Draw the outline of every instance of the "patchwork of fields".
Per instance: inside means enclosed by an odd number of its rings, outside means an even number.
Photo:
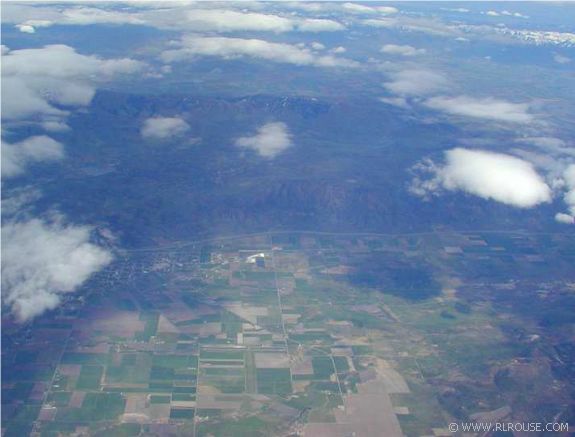
[[[90,281],[84,292],[72,297],[62,308],[23,327],[6,322],[3,328],[3,435],[190,436],[256,436],[260,435],[355,436],[449,435],[445,425],[454,420],[479,420],[486,415],[542,421],[560,414],[569,419],[569,393],[573,388],[573,348],[569,348],[575,297],[574,236],[559,235],[435,233],[405,236],[278,233],[217,240],[119,254],[113,266]]]

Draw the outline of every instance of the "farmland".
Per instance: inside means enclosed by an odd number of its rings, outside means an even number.
[[[568,347],[573,326],[575,239],[569,236],[481,233],[435,233],[400,236],[293,233],[266,234],[182,244],[118,254],[112,266],[93,278],[82,293],[72,297],[59,309],[23,327],[7,321],[3,327],[3,435],[197,436],[340,435],[445,435],[448,422],[498,415],[503,419],[527,418],[541,422],[557,415],[569,421],[569,394],[573,387],[573,349]]]

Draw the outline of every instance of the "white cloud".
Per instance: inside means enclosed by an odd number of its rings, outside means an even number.
[[[567,32],[548,31],[513,28],[497,24],[473,24],[451,21],[445,21],[437,17],[412,16],[404,14],[391,17],[362,19],[359,24],[367,26],[393,30],[404,33],[424,33],[436,37],[449,37],[458,41],[481,40],[487,40],[499,44],[506,44],[512,42],[518,42],[522,44],[531,44],[535,45],[550,44],[558,46],[571,46],[575,41],[575,34]]]
[[[575,223],[575,164],[570,164],[565,170],[563,174],[563,179],[562,181],[565,187],[566,191],[563,197],[564,201],[568,208],[568,213],[560,213],[556,214],[555,218],[558,222],[562,223],[571,224]]]
[[[17,143],[12,144],[2,141],[1,166],[2,178],[7,178],[16,176],[22,174],[27,166],[35,162],[52,161],[61,160],[64,156],[64,149],[62,144],[47,136],[33,136]]]
[[[268,123],[260,127],[255,135],[247,137],[238,138],[235,143],[238,147],[251,149],[255,151],[260,155],[266,158],[273,158],[292,145],[291,138],[286,124],[281,122],[274,122],[272,123]]]
[[[497,12],[492,10],[488,11],[485,14],[489,16],[497,16],[501,15]]]
[[[258,39],[250,39],[219,37],[203,37],[191,36],[183,39],[180,43],[181,48],[165,51],[161,57],[166,62],[171,62],[189,60],[195,56],[215,56],[227,59],[233,59],[245,57],[262,59],[274,62],[301,65],[309,65],[323,67],[357,67],[358,63],[354,61],[329,55],[317,55],[308,49],[282,43],[274,43]]]
[[[547,31],[541,30],[523,29],[511,28],[504,25],[484,25],[459,24],[449,26],[452,30],[462,32],[475,38],[485,39],[498,43],[507,43],[513,41],[523,44],[541,45],[572,46],[575,42],[575,34],[568,32]]]
[[[326,19],[317,19],[307,18],[309,19],[304,19],[296,23],[295,28],[300,31],[305,32],[329,32],[345,30],[346,28],[340,23],[332,20]]]
[[[397,8],[389,6],[368,6],[363,4],[351,3],[342,3],[342,9],[347,12],[357,14],[378,14],[376,13],[385,14],[395,14],[399,12]]]
[[[20,32],[24,33],[28,33],[31,34],[35,33],[35,29],[34,27],[30,25],[23,24],[21,25],[16,25],[16,26]]]
[[[506,10],[504,10],[499,14],[507,16],[511,16],[521,18],[527,19],[530,17],[517,12],[513,12]]]
[[[293,1],[286,1],[282,2],[277,2],[277,5],[284,7],[288,9],[293,9],[300,10],[311,13],[322,12],[329,8],[328,2],[315,3],[311,2]]]
[[[558,46],[571,46],[575,40],[575,34],[567,32],[561,32],[513,28],[498,24],[473,24],[442,20],[437,17],[416,17],[403,14],[394,17],[372,18],[361,20],[362,25],[374,27],[391,29],[401,32],[412,32],[425,33],[433,36],[454,38],[460,41],[467,40],[486,40],[501,44],[509,43],[514,41],[523,44],[531,44],[535,45],[550,44]]]
[[[14,198],[3,199],[2,244],[2,300],[12,311],[19,320],[28,320],[58,305],[62,294],[74,291],[93,273],[109,263],[111,259],[110,253],[90,243],[90,228],[65,224],[61,217],[50,220],[34,219],[16,220],[21,216],[28,216],[27,204],[37,199],[39,194],[35,192],[17,194]],[[110,80],[116,75],[140,71],[144,64],[130,59],[115,59],[109,60],[78,54],[73,48],[63,45],[52,45],[41,48],[14,50],[2,46],[2,116],[4,120],[24,120],[23,125],[39,123],[45,130],[58,131],[69,129],[64,120],[71,107],[85,106],[89,104],[99,82]],[[27,167],[35,163],[60,160],[65,156],[62,144],[47,136],[31,136],[17,143],[2,142],[2,177],[14,177],[24,172]],[[17,27],[24,32],[52,24],[50,20],[35,20]]]
[[[342,6],[343,9],[354,13],[374,13],[375,9],[371,7],[359,4],[353,3],[344,3]]]
[[[381,18],[379,19],[367,19],[362,21],[362,24],[372,27],[385,28],[392,28],[399,27],[399,22],[397,19],[393,18]]]
[[[384,83],[384,87],[389,91],[396,94],[405,95],[424,95],[442,90],[448,87],[448,82],[444,76],[433,71],[418,69],[406,69],[396,72],[390,73],[391,81]]]
[[[93,56],[88,56],[77,53],[73,48],[65,45],[49,45],[42,48],[11,50],[2,56],[2,118],[10,120],[50,116],[51,121],[64,117],[69,113],[61,106],[85,106],[89,104],[95,92],[96,83],[112,79],[115,75],[136,73],[144,67],[143,63],[130,59],[114,59],[108,60]]]
[[[54,24],[52,21],[48,20],[28,20],[23,25],[27,25],[35,28],[40,28],[49,27],[53,25]],[[22,25],[18,25],[15,27],[21,26],[23,26]]]
[[[281,6],[285,8],[290,10],[294,9],[298,10],[312,13],[313,12],[324,12],[329,9],[330,9],[330,5],[326,2],[315,3],[311,2],[293,1],[287,1],[283,2],[277,2],[277,6]]]
[[[471,11],[470,10],[466,8],[440,8],[443,10],[451,12],[467,13]]]
[[[138,17],[135,13],[124,12],[117,10],[106,10],[102,8],[79,6],[71,8],[65,9],[62,12],[62,18],[61,22],[64,24],[75,25],[108,24],[128,24],[137,25],[146,24],[146,21]]]
[[[3,301],[20,321],[26,321],[56,307],[60,302],[62,294],[73,292],[94,273],[110,263],[112,257],[110,253],[90,242],[90,228],[82,226],[66,225],[60,219],[49,223],[39,219],[32,219],[22,222],[8,222],[2,225],[2,287]]]
[[[23,119],[37,115],[57,117],[64,117],[69,113],[52,105],[48,99],[48,95],[42,93],[42,87],[43,77],[36,80],[27,80],[16,75],[13,76],[3,75],[2,80],[2,117],[9,120],[18,119]]]
[[[342,46],[338,46],[330,50],[330,52],[337,54],[345,53],[347,50],[346,48]]]
[[[406,109],[410,108],[410,106],[406,98],[402,97],[391,97],[387,98],[382,96],[379,100],[384,103],[390,105]]]
[[[567,207],[567,211],[555,214],[555,220],[560,223],[571,224],[575,223],[575,165],[572,160],[575,156],[575,148],[568,145],[564,140],[554,137],[539,136],[537,137],[525,137],[516,139],[516,142],[529,145],[535,146],[545,153],[529,151],[521,149],[513,149],[513,152],[531,162],[537,167],[546,171],[546,178],[553,189],[555,193],[562,193],[563,199]]]
[[[557,188],[554,180],[557,176],[557,174],[561,173],[565,166],[560,162],[562,161],[555,159],[552,155],[538,153],[533,151],[516,148],[511,148],[509,152],[531,163],[538,169],[544,170],[547,173],[545,178],[549,181],[552,188]]]
[[[376,11],[372,8],[368,6],[361,5],[357,3],[343,3],[342,8],[348,11],[353,12],[366,13],[370,14]]]
[[[554,61],[560,64],[567,64],[571,62],[571,60],[569,57],[559,54],[555,53],[553,57]]]
[[[345,26],[338,22],[333,20],[314,18],[285,17],[277,15],[257,13],[258,12],[243,12],[231,10],[211,9],[194,9],[187,12],[185,16],[184,24],[187,29],[197,31],[207,31],[224,32],[247,31],[272,32],[278,33],[295,31],[306,32],[329,32],[345,30]]]
[[[399,11],[397,8],[388,6],[378,6],[380,7],[376,7],[376,10],[381,13],[386,14],[395,14],[399,12]]]
[[[396,14],[400,11],[396,8],[391,6],[378,6],[370,2],[361,4],[349,2],[344,3],[332,1],[311,2],[305,2],[299,1],[297,2],[283,1],[281,2],[276,2],[274,6],[284,8],[290,10],[300,10],[309,13],[337,14],[356,15],[371,15],[371,16]]]
[[[106,60],[95,56],[78,54],[72,47],[64,45],[48,45],[42,48],[13,50],[3,57],[2,73],[6,75],[17,75],[32,76],[43,75],[58,79],[74,79],[78,78],[87,79],[92,75],[102,74],[108,78],[112,75],[138,72],[143,67],[142,63],[128,58]]]
[[[361,24],[372,27],[393,29],[402,32],[412,32],[425,33],[434,36],[448,36],[452,37],[463,36],[463,34],[456,26],[445,23],[436,18],[418,17],[413,17],[405,15],[399,15],[395,17],[374,18],[362,20]]]
[[[320,50],[324,50],[326,47],[322,44],[318,42],[312,42],[310,45],[312,49],[320,51]]]
[[[443,190],[454,191],[462,191],[485,199],[489,199],[519,208],[530,208],[542,203],[551,201],[552,193],[550,188],[529,162],[509,155],[480,150],[475,150],[456,148],[445,152],[445,163],[441,166],[429,161],[418,168],[431,174],[430,178],[415,177],[411,189],[413,193],[422,196],[437,194]]]
[[[575,224],[575,217],[569,214],[563,213],[557,213],[555,216],[555,220],[560,223],[567,224]]]
[[[521,143],[533,145],[553,155],[562,155],[575,156],[575,147],[569,147],[566,142],[558,138],[552,137],[540,136],[535,137],[525,137],[517,139],[516,141]]]
[[[533,115],[529,113],[530,105],[525,103],[514,103],[503,100],[490,97],[482,98],[478,98],[463,95],[454,97],[440,96],[433,97],[426,100],[425,105],[433,109],[445,112],[449,114],[492,120],[507,122],[522,123],[531,123],[534,119]]]
[[[403,45],[387,44],[382,47],[381,52],[388,54],[398,55],[405,56],[414,56],[423,54],[427,51],[424,49],[418,49],[412,46],[408,45]]]
[[[144,139],[161,140],[180,136],[189,130],[190,128],[189,124],[184,120],[178,117],[153,117],[145,120],[141,129],[141,134]]]
[[[9,218],[28,213],[30,205],[41,197],[41,192],[36,188],[29,186],[25,186],[4,190],[3,188],[1,203],[1,213],[3,222]]]
[[[29,27],[46,27],[56,25],[123,24],[152,26],[161,29],[193,31],[231,32],[240,31],[264,31],[277,33],[293,31],[316,32],[345,30],[344,26],[339,22],[329,19],[302,18],[293,16],[285,16],[245,11],[245,7],[240,10],[233,10],[241,5],[227,4],[228,9],[222,8],[223,4],[207,3],[166,2],[155,8],[150,8],[143,2],[133,5],[129,11],[108,8],[107,4],[101,4],[97,7],[79,6],[64,8],[57,8],[49,6],[10,5],[3,14],[3,21],[17,23],[18,28]],[[245,2],[242,6],[249,6]]]
[[[64,122],[60,120],[51,120],[47,119],[47,120],[42,122],[41,125],[46,131],[53,132],[62,132],[70,130],[70,127]]]
[[[567,186],[570,190],[574,190],[575,188],[575,164],[572,164],[565,170],[564,174],[564,178]],[[573,202],[575,205],[575,191],[573,194]]]
[[[229,10],[192,10],[187,12],[185,17],[186,23],[196,30],[210,30],[222,32],[239,31],[243,30],[252,31],[262,31],[285,32],[293,30],[294,24],[291,19],[285,18],[279,16],[256,13],[245,13]]]
[[[63,7],[55,7],[46,4],[42,5],[37,5],[18,3],[14,2],[3,6],[2,22],[16,23],[20,26],[47,27],[58,24],[63,25],[118,24],[145,24],[145,20],[138,18],[138,13],[130,12],[125,12],[118,10],[106,10],[105,7],[100,8],[83,6]]]
[[[526,137],[518,139],[517,141],[521,142],[535,145],[542,148],[564,148],[566,145],[565,141],[554,137],[549,137],[540,136],[536,137]]]

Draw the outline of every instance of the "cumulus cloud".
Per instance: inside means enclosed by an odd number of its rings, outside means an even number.
[[[19,120],[39,116],[49,116],[52,120],[66,116],[68,112],[61,107],[85,106],[89,104],[95,92],[95,86],[97,82],[109,80],[119,74],[131,74],[141,70],[145,64],[131,59],[102,59],[96,56],[88,56],[77,53],[73,48],[65,45],[49,45],[42,48],[11,50],[2,56],[2,118],[10,120]]]
[[[277,2],[276,6],[292,10],[299,10],[311,13],[335,14],[340,13],[358,15],[369,15],[373,16],[382,15],[389,15],[396,14],[400,11],[396,8],[391,6],[379,6],[373,3],[365,4],[367,3],[357,3],[347,2],[343,3],[339,2],[330,2],[326,1],[316,2],[294,2],[286,1],[284,2]]]
[[[295,29],[304,32],[329,32],[345,30],[346,28],[340,23],[332,20],[326,19],[312,18],[308,18],[303,20],[295,22]]]
[[[567,64],[571,62],[571,60],[569,57],[556,53],[553,57],[554,61],[560,64]]]
[[[279,122],[271,122],[260,127],[255,135],[251,136],[238,138],[235,143],[237,147],[247,148],[255,151],[261,156],[267,158],[273,158],[292,145],[291,136],[285,123]]]
[[[524,103],[515,103],[490,97],[483,98],[479,98],[462,95],[453,97],[441,96],[432,97],[425,101],[425,105],[430,108],[454,115],[506,122],[521,123],[529,123],[534,121],[534,117],[529,111],[531,105]]]
[[[53,78],[64,79],[87,78],[91,75],[101,74],[108,78],[116,74],[137,72],[143,67],[142,63],[128,58],[106,60],[95,56],[78,54],[72,47],[64,45],[48,45],[42,48],[12,50],[3,58],[2,73],[9,76],[15,75],[36,76],[41,74]]]
[[[567,32],[542,31],[526,29],[514,29],[500,24],[472,24],[460,22],[443,20],[438,17],[413,16],[406,14],[402,14],[393,17],[371,18],[361,20],[359,24],[366,26],[393,30],[404,33],[422,33],[437,37],[446,37],[453,38],[458,41],[481,40],[487,40],[497,44],[514,42],[537,45],[545,44],[569,46],[574,39],[574,34]]]
[[[37,28],[49,27],[55,25],[81,25],[104,24],[146,24],[146,21],[138,17],[138,13],[134,12],[127,12],[117,9],[111,10],[106,10],[105,5],[101,7],[84,6],[76,5],[69,7],[55,7],[46,4],[42,5],[39,4],[35,5],[15,2],[7,4],[3,7],[2,21],[9,23],[17,23],[17,27],[25,26],[29,26]]]
[[[399,12],[399,11],[397,8],[389,6],[379,6],[374,8],[378,11],[377,12],[385,14],[395,14]]]
[[[62,10],[60,22],[63,24],[76,25],[109,24],[125,24],[140,25],[148,23],[136,14],[119,10],[106,10],[102,8],[81,6],[77,6]]]
[[[411,192],[422,197],[439,193],[443,190],[454,191],[461,191],[477,196],[520,208],[530,208],[542,203],[551,201],[552,191],[530,163],[514,156],[482,150],[475,150],[456,148],[445,152],[445,163],[438,165],[430,161],[419,165],[416,170],[427,173],[428,178],[419,176],[414,179],[411,188]]]
[[[516,148],[513,148],[508,151],[519,157],[530,162],[538,169],[543,170],[547,173],[545,178],[549,181],[552,188],[558,188],[557,182],[555,180],[558,176],[563,171],[564,167],[563,163],[552,156],[548,154],[543,154],[528,150]]]
[[[575,222],[575,164],[570,164],[564,171],[562,183],[565,185],[566,191],[563,198],[568,208],[568,213],[560,213],[556,214],[555,218],[559,223],[574,224]]]
[[[321,3],[313,2],[289,1],[283,2],[277,2],[277,6],[280,6],[292,10],[299,10],[311,13],[324,12],[328,9],[330,9],[330,5],[326,2],[319,2]]]
[[[2,225],[2,292],[3,303],[11,308],[14,315],[21,321],[26,321],[58,306],[63,294],[73,292],[87,280],[91,275],[111,262],[112,254],[90,242],[90,227],[67,225],[60,220],[49,222],[38,219],[31,219],[23,222],[9,222]]]
[[[511,16],[521,18],[528,19],[529,17],[529,16],[522,14],[518,12],[514,12],[506,10],[504,10],[499,14],[507,16]]]
[[[32,209],[29,204],[39,198],[39,192],[26,190],[19,192],[12,190],[13,195],[2,199],[2,303],[9,307],[19,320],[25,321],[59,305],[62,294],[75,291],[90,275],[110,262],[112,254],[90,242],[91,228],[66,224],[61,216],[48,220],[30,217]],[[141,70],[145,64],[129,59],[102,59],[96,56],[85,56],[66,45],[52,45],[39,48],[15,50],[2,46],[2,118],[20,126],[39,123],[44,129],[57,132],[69,129],[64,120],[72,108],[89,105],[99,82],[110,80],[117,75],[133,73]],[[14,143],[2,141],[2,178],[19,176],[30,166],[37,163],[60,160],[64,157],[64,145],[47,136],[39,134]],[[37,19],[18,26],[21,31],[27,32],[52,24],[47,20]]]
[[[205,9],[195,9],[187,12],[186,17],[187,21],[187,25],[195,30],[205,30],[222,32],[239,31],[261,31],[286,32],[295,30],[316,32],[319,31],[336,31],[345,29],[345,27],[336,21],[324,19],[313,19],[285,17],[275,15],[250,12],[240,12],[231,10]]]
[[[414,68],[402,70],[396,72],[390,73],[391,81],[384,83],[384,87],[389,91],[395,94],[416,96],[430,94],[444,89],[448,86],[448,82],[444,76],[438,73],[432,71]]]
[[[101,8],[86,6],[56,7],[49,5],[34,5],[14,2],[3,6],[2,22],[17,23],[18,26],[47,27],[55,25],[80,25],[103,24],[145,24],[144,20],[137,17],[137,14],[118,10],[108,10]]]
[[[215,3],[196,4],[192,2],[165,2],[159,7],[150,7],[144,3],[140,3],[128,10],[121,10],[102,4],[98,7],[79,5],[66,8],[56,8],[48,6],[10,5],[4,14],[4,21],[16,23],[19,28],[46,27],[56,25],[124,24],[152,26],[161,29],[196,31],[229,32],[244,31],[266,31],[279,33],[293,31],[316,32],[345,30],[345,26],[338,22],[330,19],[318,19],[276,15],[233,9],[236,5],[229,3],[226,9]]]
[[[516,141],[520,143],[532,145],[537,147],[547,152],[552,155],[558,155],[575,156],[575,148],[570,146],[563,140],[559,138],[554,137],[542,136],[535,136],[533,137],[528,137],[518,138]]]
[[[42,128],[46,130],[46,131],[55,132],[62,132],[70,130],[70,128],[64,121],[55,119],[56,120],[50,120],[48,117],[46,120],[41,123]]]
[[[555,216],[555,220],[560,223],[567,224],[575,224],[575,217],[572,215],[565,213],[557,213]]]
[[[60,109],[53,105],[52,98],[48,95],[42,93],[42,84],[45,78],[27,80],[23,77],[4,75],[2,77],[2,119],[13,120],[23,119],[38,116],[64,117],[68,115],[68,111]],[[91,87],[87,86],[83,91],[92,91]],[[62,82],[61,87],[65,86]]]
[[[33,163],[45,161],[55,161],[64,158],[64,149],[62,144],[47,136],[41,136],[33,136],[16,143],[10,144],[2,140],[1,157],[1,170],[2,178],[10,178],[22,174],[27,166]]]
[[[165,62],[172,62],[189,60],[195,56],[215,56],[225,59],[235,59],[244,57],[260,59],[281,63],[300,65],[308,65],[322,67],[357,67],[358,63],[351,60],[330,55],[316,55],[309,49],[283,43],[274,43],[258,39],[250,39],[219,37],[207,37],[189,36],[180,41],[180,48],[166,51],[161,56]]]
[[[435,36],[444,37],[454,37],[465,35],[457,26],[451,24],[447,24],[436,18],[420,17],[416,17],[404,15],[399,15],[395,17],[372,18],[361,20],[361,24],[366,26],[380,28],[393,29],[402,32],[411,32],[424,33]]]
[[[141,134],[144,139],[161,140],[180,136],[189,130],[190,128],[189,124],[184,120],[178,117],[153,117],[145,120],[141,129]]]
[[[326,46],[318,42],[313,42],[309,45],[315,50],[325,50]]]
[[[382,47],[381,52],[388,54],[404,56],[410,57],[423,54],[427,51],[424,49],[418,49],[412,46],[408,45],[403,45],[387,44]]]
[[[562,139],[550,136],[527,136],[514,140],[518,143],[525,145],[535,146],[539,150],[535,151],[520,149],[513,149],[513,152],[531,162],[538,168],[545,170],[547,174],[546,178],[556,194],[562,197],[568,209],[563,212],[558,212],[555,216],[555,220],[560,223],[571,224],[575,223],[575,165],[572,160],[575,156],[575,148]]]
[[[354,3],[345,3],[341,6],[344,10],[356,13],[374,13],[375,11],[372,7]]]
[[[362,21],[362,25],[363,24],[367,26],[381,28],[392,28],[399,27],[399,20],[394,18],[381,18],[379,19],[366,19]]]
[[[384,103],[390,105],[398,107],[405,109],[409,109],[411,107],[410,106],[406,98],[402,97],[381,97],[379,100]]]
[[[443,10],[450,12],[467,13],[471,12],[470,11],[469,9],[465,8],[440,8]]]
[[[342,3],[342,9],[347,12],[351,13],[360,14],[378,14],[376,13],[385,14],[395,14],[399,12],[397,8],[389,6],[368,6],[364,4],[352,3]]]
[[[19,31],[23,33],[29,33],[31,34],[35,33],[35,29],[33,26],[25,24],[21,24],[23,25],[16,25],[16,29],[17,27]]]
[[[2,190],[1,209],[2,220],[15,217],[20,214],[28,214],[30,205],[41,197],[41,192],[36,188],[29,186],[24,186],[15,188]]]

